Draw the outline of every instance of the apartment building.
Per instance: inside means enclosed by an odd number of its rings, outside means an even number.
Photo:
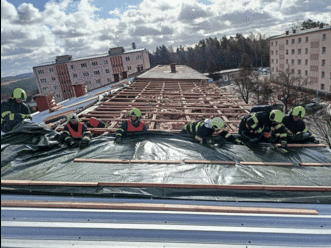
[[[271,74],[275,75],[280,71],[284,71],[289,65],[294,76],[300,76],[303,78],[307,78],[312,84],[308,86],[308,88],[324,92],[331,93],[331,25],[321,25],[318,27],[309,29],[288,31],[284,34],[276,36],[270,37],[270,62]]]
[[[32,68],[35,75],[40,93],[52,92],[56,100],[58,102],[76,96],[72,85],[81,84],[85,84],[88,91],[110,84],[114,83],[150,68],[150,64],[148,52],[146,49],[137,49],[125,52],[123,46],[109,49],[108,53],[73,59],[71,55],[57,56],[55,61],[51,63],[46,63]]]

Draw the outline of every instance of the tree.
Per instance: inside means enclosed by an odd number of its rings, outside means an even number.
[[[245,102],[247,105],[250,97],[255,87],[255,83],[253,82],[252,75],[252,65],[246,53],[244,53],[242,57],[240,65],[241,69],[239,76],[235,77],[234,81],[237,87],[236,92],[239,93],[242,98]]]
[[[257,105],[267,105],[275,102],[275,95],[276,89],[274,85],[270,83],[270,78],[265,77],[261,79],[258,73],[253,73],[254,83],[253,91],[253,95],[255,95]]]
[[[331,114],[329,113],[328,113],[327,109],[323,109],[322,111],[319,111],[314,114],[310,120],[311,120],[310,125],[311,126],[310,130],[319,138],[326,142],[329,146],[331,149]]]
[[[307,78],[303,78],[299,76],[294,76],[294,69],[289,66],[283,71],[279,71],[277,76],[275,76],[270,82],[277,84],[277,90],[279,98],[283,103],[285,108],[285,112],[288,112],[289,109],[298,105],[303,104],[310,101],[312,97],[310,93],[306,90],[305,90],[310,83]]]

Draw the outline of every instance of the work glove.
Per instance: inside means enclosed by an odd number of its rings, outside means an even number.
[[[73,147],[78,147],[78,145],[75,141],[71,141],[69,145],[70,147],[75,148]]]
[[[122,137],[120,136],[116,136],[115,141],[117,144],[123,143],[122,142]]]
[[[21,114],[22,119],[29,119],[27,118],[31,119],[31,115],[29,114]]]
[[[196,135],[195,138],[201,145],[203,142],[203,138],[200,137]]]
[[[287,141],[281,141],[281,147],[286,148],[287,146]]]
[[[235,144],[240,145],[244,145],[244,142],[238,139],[237,138],[234,142]]]

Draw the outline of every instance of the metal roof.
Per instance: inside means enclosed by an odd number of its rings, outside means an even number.
[[[276,39],[285,37],[289,37],[299,35],[315,32],[329,30],[331,30],[331,26],[329,25],[328,25],[321,28],[317,27],[315,28],[300,30],[302,29],[296,30],[296,33],[290,33],[290,31],[288,35],[286,35],[286,33],[279,35],[277,35],[269,37],[270,41],[272,39]]]

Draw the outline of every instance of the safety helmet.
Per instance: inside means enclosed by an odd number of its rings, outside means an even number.
[[[25,91],[23,89],[19,88],[15,88],[12,93],[12,98],[19,100],[24,101],[27,99],[27,95]]]
[[[69,121],[73,119],[76,119],[78,121],[79,120],[78,116],[74,113],[71,113],[73,114],[69,114],[67,117],[68,122]]]
[[[211,123],[210,123],[213,129],[218,130],[222,129],[223,128],[225,124],[223,120],[219,117],[214,117],[211,121]]]
[[[291,108],[290,114],[296,117],[303,118],[304,118],[305,114],[305,110],[302,106],[298,106],[296,107],[292,109]]]
[[[139,109],[135,108],[131,110],[129,114],[129,116],[136,116],[138,118],[142,117],[141,116],[141,111]]]
[[[246,124],[247,124],[249,128],[254,129],[256,129],[258,125],[258,120],[256,116],[256,113],[254,113],[247,119]]]
[[[269,119],[274,122],[281,123],[284,117],[284,113],[279,110],[273,110],[270,112]]]
[[[91,117],[89,120],[90,125],[93,127],[97,127],[99,125],[99,121],[94,117]]]

